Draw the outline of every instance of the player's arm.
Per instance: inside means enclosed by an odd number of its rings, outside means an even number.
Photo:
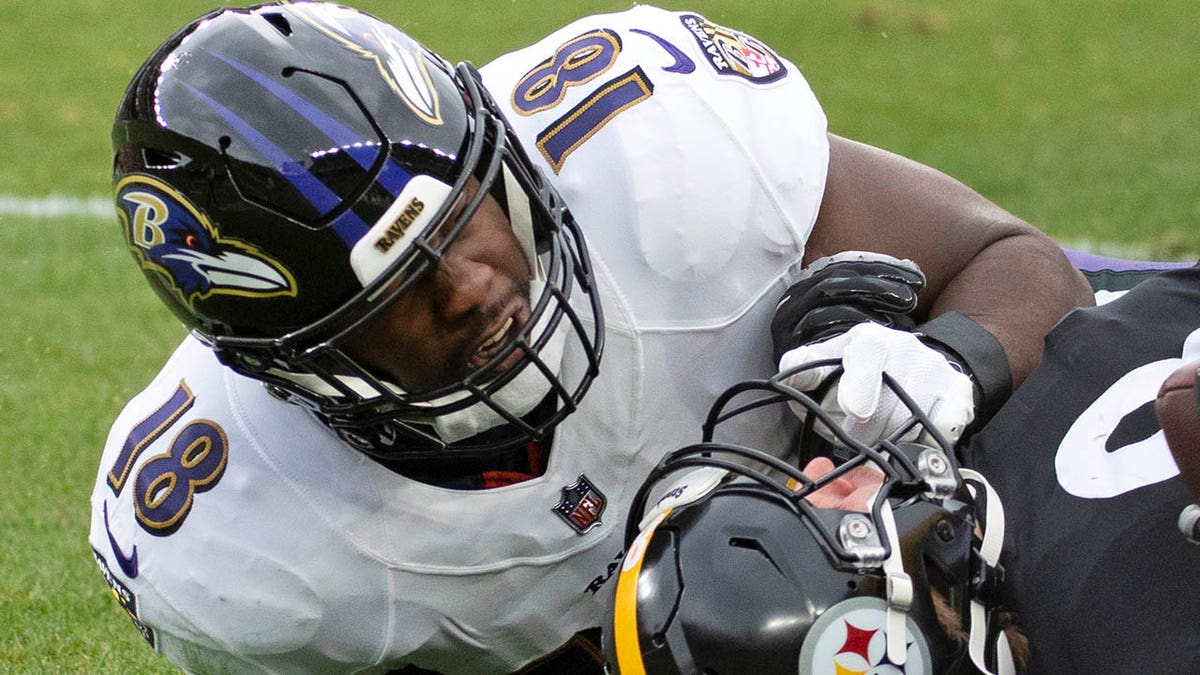
[[[1155,410],[1169,448],[1185,483],[1195,500],[1200,504],[1200,360],[1187,362],[1171,374],[1162,384],[1156,396]]]
[[[822,206],[805,253],[805,263],[846,250],[869,250],[915,261],[927,277],[915,315],[919,322],[954,311],[977,323],[997,339],[1011,370],[1012,386],[1019,384],[1040,360],[1044,335],[1070,309],[1095,303],[1089,285],[1056,243],[1035,228],[945,174],[904,157],[830,134],[829,172]]]
[[[1200,544],[1200,360],[1188,362],[1172,373],[1162,384],[1156,396],[1155,411],[1165,436],[1168,447],[1179,469],[1182,479],[1196,502],[1186,507],[1180,515],[1178,522],[1181,532],[1192,542]]]

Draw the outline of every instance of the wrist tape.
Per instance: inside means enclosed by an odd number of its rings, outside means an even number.
[[[977,428],[989,419],[1009,397],[1012,391],[1011,367],[1002,346],[997,338],[977,322],[957,312],[950,311],[918,326],[914,332],[929,346],[940,351],[960,367],[973,381],[975,393],[976,417],[972,425]]]

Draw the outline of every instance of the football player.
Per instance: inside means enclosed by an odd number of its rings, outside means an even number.
[[[751,380],[734,386],[717,399],[704,425],[703,441],[668,454],[651,473],[634,499],[626,532],[628,551],[616,584],[604,642],[611,673],[623,675],[900,673],[941,675],[1012,674],[1024,664],[1025,643],[996,597],[1005,570],[998,565],[1005,529],[1005,506],[983,476],[959,466],[950,442],[914,400],[887,375],[882,386],[897,397],[906,414],[892,435],[870,445],[859,443],[823,405],[788,384],[815,371],[827,382],[836,382],[843,372],[836,359],[801,365],[766,380]],[[836,441],[844,459],[836,466],[826,457],[815,458],[804,471],[723,433],[740,416],[785,404],[806,417],[801,446],[825,445],[821,437]]]
[[[963,463],[987,475],[1007,505],[1008,531],[1002,563],[1006,572],[1004,594],[1030,639],[1029,672],[1067,673],[1193,672],[1200,668],[1200,640],[1193,629],[1200,621],[1200,595],[1189,580],[1200,566],[1200,548],[1179,533],[1179,516],[1193,500],[1155,413],[1156,396],[1165,379],[1186,364],[1200,359],[1200,265],[1164,272],[1141,283],[1117,299],[1097,307],[1072,312],[1047,336],[1045,358],[988,425],[962,450]]]
[[[893,508],[899,525],[904,509],[929,501],[942,510],[955,502],[936,499],[939,475],[917,459],[932,448],[953,463],[937,427],[899,387],[893,392],[908,415],[885,443],[869,448],[849,439],[846,421],[833,418],[820,404],[786,385],[838,374],[830,362],[817,361],[762,384],[741,386],[775,393],[760,404],[787,402],[838,444],[833,459],[818,456],[801,475],[787,465],[769,464],[794,481],[781,492],[718,481],[687,473],[664,499],[640,524],[642,533],[617,587],[611,657],[623,672],[689,672],[693,664],[728,673],[733,658],[758,658],[759,672],[792,672],[797,659],[821,672],[856,672],[912,657],[902,672],[1011,672],[996,656],[1004,651],[999,641],[972,666],[962,659],[974,643],[946,639],[969,625],[966,600],[977,600],[996,615],[1012,612],[1028,643],[1028,656],[1013,660],[1031,673],[1194,672],[1200,664],[1200,642],[1192,629],[1200,619],[1200,596],[1188,579],[1200,566],[1200,548],[1195,544],[1194,466],[1184,476],[1172,455],[1186,457],[1182,443],[1192,443],[1200,401],[1193,390],[1200,351],[1200,265],[1181,264],[1152,276],[1103,306],[1073,311],[1048,335],[1044,359],[993,418],[959,452],[966,476],[990,481],[983,534],[965,568],[982,575],[962,585],[962,572],[948,574],[939,542],[951,542],[912,525],[889,533],[878,521],[857,524],[900,544],[908,578],[918,580],[903,649],[893,654],[885,617],[895,612],[891,572],[878,560],[865,562],[836,547],[859,541],[846,521],[861,511],[875,518]],[[710,464],[725,449],[700,445],[671,456],[650,476],[648,486],[687,466]],[[758,599],[741,612],[723,605],[727,620],[719,629],[704,621],[716,581],[737,586],[722,595]],[[1155,411],[1164,380],[1177,382],[1184,395],[1176,420]],[[714,422],[723,422],[751,406],[735,407],[728,393],[711,412],[704,439],[712,438]],[[939,592],[950,600],[951,614],[930,614],[920,603],[934,604]],[[749,634],[747,651],[709,649]],[[833,263],[815,277],[850,276],[849,265]],[[867,595],[878,609],[873,618],[858,610]],[[1003,546],[986,534],[1001,525]],[[748,570],[732,581],[725,566]],[[802,445],[830,448],[811,435]],[[907,475],[906,458],[925,475]],[[1089,277],[1118,281],[1092,267]],[[750,568],[770,563],[778,576]],[[761,478],[757,483],[778,489],[780,481]],[[1139,279],[1143,271],[1109,268]],[[920,487],[903,492],[906,476]],[[861,305],[860,318],[879,308]]]
[[[903,158],[828,133],[821,108],[796,66],[756,39],[693,14],[647,7],[582,19],[481,69],[450,64],[390,25],[353,9],[326,3],[281,3],[212,13],[187,24],[152,53],[125,91],[114,122],[114,195],[126,245],[154,290],[191,332],[151,384],[128,404],[111,429],[93,493],[90,541],[101,570],[149,644],[186,670],[255,672],[431,670],[454,674],[599,667],[593,637],[623,545],[619,531],[635,487],[664,451],[690,438],[713,396],[730,383],[775,372],[769,325],[777,301],[804,262],[845,250],[869,249],[918,263],[927,277],[913,313],[925,321],[953,315],[964,351],[985,353],[1000,396],[1037,362],[1043,335],[1067,309],[1090,300],[1084,281],[1050,240],[955,180]],[[747,439],[780,448],[798,423],[792,415],[746,422]],[[959,419],[975,417],[974,383],[991,378],[967,369],[953,406]],[[913,391],[938,391],[940,383],[915,371],[902,378]]]

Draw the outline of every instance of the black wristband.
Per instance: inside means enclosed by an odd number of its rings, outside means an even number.
[[[1012,389],[1012,381],[1010,364],[999,340],[979,323],[957,312],[947,312],[917,327],[915,332],[925,343],[947,355],[952,361],[956,361],[973,380],[975,391],[976,417],[971,426],[976,428],[988,420],[1010,396]]]

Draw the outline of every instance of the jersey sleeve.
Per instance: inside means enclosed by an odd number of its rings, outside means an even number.
[[[696,14],[640,6],[626,12],[590,17],[565,27],[532,46],[497,59],[482,70],[485,83],[535,160],[560,190],[587,235],[589,248],[622,287],[635,288],[625,295],[636,321],[645,327],[700,326],[731,322],[772,287],[784,268],[801,256],[819,209],[829,163],[825,113],[796,65],[748,34],[717,25]]]
[[[386,572],[367,564],[353,568],[357,555],[320,524],[319,514],[286,493],[279,478],[263,463],[231,412],[225,388],[229,373],[218,366],[208,349],[190,340],[181,347],[156,378],[118,417],[108,437],[91,499],[92,513],[89,540],[102,575],[133,623],[150,645],[184,670],[199,672],[297,672],[316,669],[337,670],[338,656],[322,647],[323,637],[357,632],[362,636],[340,642],[355,660],[368,662],[384,642],[385,626],[358,625],[344,619],[347,604],[360,603],[362,618],[388,616]],[[321,566],[348,559],[346,580],[327,584],[327,578],[341,579]],[[383,589],[372,602],[356,598],[352,589]]]

